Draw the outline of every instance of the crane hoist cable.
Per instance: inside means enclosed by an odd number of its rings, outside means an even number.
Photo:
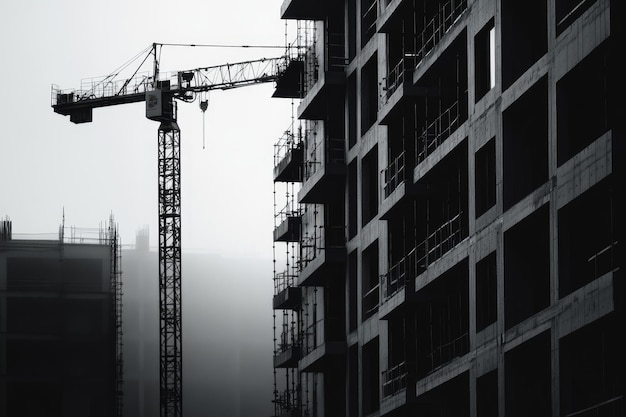
[[[203,151],[205,148],[205,123],[206,111],[208,107],[209,101],[209,93],[208,91],[206,92],[201,92],[200,95],[200,99],[199,106],[202,112],[203,117],[202,128],[202,139]]]

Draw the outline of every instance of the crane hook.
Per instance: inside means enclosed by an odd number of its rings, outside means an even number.
[[[203,149],[205,149],[205,113],[208,107],[208,99],[204,99],[206,100],[201,100],[199,104],[200,106],[200,108],[203,114]]]

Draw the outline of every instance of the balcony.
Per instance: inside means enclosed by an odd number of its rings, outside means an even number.
[[[302,219],[300,212],[296,210],[297,211],[283,212],[279,213],[281,220],[280,224],[274,229],[273,236],[275,242],[297,242],[300,240]]]
[[[345,234],[345,226],[331,226],[324,228],[320,228],[316,235],[303,238],[301,245],[300,272],[298,279],[298,286],[318,286],[323,284],[326,280],[331,279],[344,270],[346,261]]]
[[[303,148],[302,133],[300,127],[295,134],[292,127],[285,131],[283,135],[274,146],[274,182],[301,182],[303,171]]]
[[[418,274],[417,261],[417,248],[415,248],[393,265],[386,274],[381,275],[380,279],[381,295],[381,305],[378,316],[382,319],[388,319],[390,315],[398,310],[405,304],[407,300],[413,297],[414,281]]]
[[[461,106],[461,101],[455,101],[451,106],[444,111],[433,121],[427,124],[418,138],[416,149],[416,161],[419,163],[423,161],[437,149],[465,120],[465,116]]]
[[[335,196],[342,193],[344,189],[344,179],[347,169],[345,162],[345,140],[342,138],[326,138],[325,140],[315,144],[311,153],[317,156],[318,152],[315,148],[322,147],[319,153],[323,156],[323,160],[311,159],[304,162],[304,173],[305,181],[298,195],[299,202],[304,203],[318,203],[322,204],[327,202]]]
[[[343,96],[339,94],[345,87],[346,79],[344,70],[345,64],[343,66],[335,65],[328,69],[326,69],[318,74],[307,82],[306,93],[298,107],[298,118],[309,120],[323,120],[327,113],[328,102],[339,99]],[[334,61],[339,62],[336,56]],[[343,62],[348,61],[345,58]]]
[[[465,258],[442,274],[426,286],[416,292],[419,302],[415,303],[415,329],[417,378],[421,379],[444,365],[466,354],[469,350],[469,285],[468,281],[469,271],[469,260]]]
[[[334,18],[325,21],[323,27],[324,33],[320,34],[321,25],[310,25],[304,29],[308,43],[303,50],[304,66],[304,94],[298,108],[298,119],[321,120],[326,119],[329,112],[329,107],[337,106],[340,101],[342,106],[346,81],[345,68],[348,62],[345,40],[344,25],[343,18],[339,19]]]
[[[314,1],[308,0],[284,0],[281,6],[281,10],[280,14],[282,19],[309,20],[322,20],[330,14],[335,12],[333,8],[335,2],[331,0],[318,0]]]
[[[345,323],[337,318],[329,317],[315,321],[309,326],[305,333],[303,351],[303,356],[299,363],[299,367],[302,372],[322,372],[328,369],[336,362],[333,360],[339,358],[347,352],[347,345],[343,338]]]
[[[467,0],[451,0],[439,5],[438,9],[433,16],[425,16],[428,20],[423,29],[417,36],[417,48],[415,60],[417,65],[436,47],[460,17],[467,8]]]
[[[416,251],[417,260],[416,261],[417,275],[424,271],[430,265],[440,258],[457,245],[464,239],[463,233],[464,227],[464,217],[462,212],[457,214],[439,226],[431,233],[417,246]]]
[[[394,93],[403,87],[408,88],[413,85],[413,71],[415,67],[416,57],[415,53],[405,53],[403,58],[389,70],[385,84],[385,102],[388,102]]]
[[[383,170],[383,192],[384,198],[388,198],[396,188],[406,180],[405,167],[405,152],[403,152],[396,157],[388,167]]]
[[[408,371],[407,362],[403,361],[398,364],[382,372],[382,395],[383,399],[396,395],[401,391],[407,389]]]
[[[378,32],[385,33],[389,33],[397,30],[397,27],[401,25],[402,16],[407,13],[406,6],[406,2],[403,0],[382,0],[380,13],[377,22]]]
[[[284,67],[279,68],[279,74],[275,84],[275,90],[272,97],[279,98],[291,98],[296,99],[301,97],[303,93],[304,71],[304,62],[301,56],[297,55],[287,60]]]
[[[362,8],[361,23],[361,31],[362,47],[364,47],[369,40],[376,34],[377,29],[376,25],[378,17],[378,0],[362,0],[361,3]]]
[[[289,287],[285,288],[273,297],[273,309],[298,309],[300,305],[301,299],[301,292],[300,288],[296,287]]]
[[[301,295],[301,289],[296,286],[298,276],[288,271],[280,273],[276,273],[274,280],[274,286],[273,309],[296,309],[300,307]]]
[[[378,312],[380,304],[380,285],[378,284],[371,288],[365,293],[362,298],[362,313],[363,321],[373,316]]]
[[[281,350],[274,355],[273,364],[274,362],[274,368],[296,368],[301,357],[301,349],[299,345],[295,344],[285,346],[281,346]]]

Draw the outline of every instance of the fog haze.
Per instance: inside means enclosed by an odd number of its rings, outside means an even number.
[[[151,414],[158,398],[158,320],[156,257],[157,236],[157,124],[146,119],[143,103],[95,109],[92,123],[76,125],[51,109],[51,84],[57,84],[61,89],[80,88],[82,79],[107,75],[153,42],[234,45],[285,45],[285,28],[279,17],[281,1],[234,0],[226,2],[183,0],[174,3],[157,0],[91,2],[80,0],[22,2],[11,0],[0,3],[0,60],[0,71],[5,99],[0,102],[0,120],[4,126],[0,135],[0,216],[10,216],[15,234],[54,236],[64,218],[67,226],[96,228],[114,214],[124,248],[132,249],[137,231],[148,226],[152,252],[133,266],[132,251],[124,251],[123,260],[125,334],[127,351],[135,344],[135,351],[126,353],[127,401],[140,394],[152,400],[141,407]],[[273,145],[291,123],[292,108],[289,100],[271,98],[273,85],[266,84],[209,94],[209,106],[204,116],[206,146],[203,150],[203,116],[197,103],[180,104],[178,118],[181,131],[184,380],[186,416],[215,415],[267,415],[271,414],[272,337],[271,328],[273,196]],[[161,52],[161,71],[175,71],[281,55],[281,49],[170,47]],[[146,379],[143,385],[131,381],[132,376]],[[140,350],[144,356],[143,369],[138,365]]]
[[[185,416],[193,417],[211,415],[230,416],[272,415],[272,320],[271,299],[272,295],[271,262],[222,257],[214,254],[190,253],[183,255],[183,400]],[[151,416],[158,412],[158,268],[156,252],[124,251],[123,258],[124,297],[125,373],[126,411],[128,415]]]
[[[184,0],[179,2],[114,0],[103,3],[74,0],[21,2],[9,0],[0,5],[3,21],[0,27],[0,74],[6,99],[0,102],[0,117],[2,121],[0,179],[0,216],[9,215],[22,233],[56,232],[64,211],[68,224],[84,227],[96,227],[113,213],[119,225],[123,244],[132,244],[137,230],[145,225],[151,228],[151,246],[157,246],[157,136],[158,124],[145,118],[144,102],[94,109],[92,123],[75,125],[65,116],[54,113],[51,107],[51,86],[56,83],[61,89],[80,88],[82,80],[108,75],[154,42],[194,44],[241,45],[285,45],[285,28],[279,17],[281,1],[234,0],[226,3],[202,0]],[[203,115],[197,102],[179,104],[179,123],[181,130],[181,160],[183,249],[243,257],[271,258],[271,236],[273,225],[273,145],[289,125],[292,109],[289,99],[272,99],[273,85],[269,83],[209,94],[209,106],[204,116],[206,146],[203,150]],[[163,47],[160,58],[161,72],[183,70],[281,55],[283,49],[181,47]]]

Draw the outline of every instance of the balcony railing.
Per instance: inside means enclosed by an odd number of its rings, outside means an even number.
[[[321,344],[321,340],[319,340],[318,335],[321,336],[322,335],[323,321],[317,319],[317,314],[313,314],[313,319],[311,323],[305,328],[304,333],[303,342],[304,354],[309,354],[314,350]]]
[[[283,134],[274,146],[274,167],[278,166],[281,161],[293,150],[302,147],[302,130],[300,126],[295,133],[293,127],[289,127]]]
[[[383,181],[384,185],[383,189],[384,193],[384,198],[387,198],[399,185],[405,181],[405,152],[403,152],[395,158],[392,162],[383,172]]]
[[[467,353],[469,342],[469,335],[467,331],[435,347],[426,357],[427,363],[429,362],[429,372],[434,370],[455,358]]]
[[[279,225],[290,217],[300,217],[302,214],[302,210],[298,207],[293,207],[294,205],[298,206],[298,203],[287,202],[286,205],[281,208],[275,215],[275,225]]]
[[[312,140],[314,141],[307,151],[308,158],[305,162],[304,166],[305,170],[304,176],[305,180],[309,179],[325,165],[334,164],[345,164],[345,139],[341,138],[327,137],[324,142],[313,135]],[[323,152],[323,161],[322,158],[322,150]]]
[[[416,264],[416,256],[417,248],[415,248],[391,267],[387,273],[381,276],[381,282],[382,292],[381,297],[383,302],[387,301],[406,286],[410,280],[414,279],[417,275]]]
[[[276,353],[282,353],[287,351],[292,348],[297,348],[301,346],[302,342],[302,336],[298,332],[294,325],[289,326],[285,324],[283,324],[279,343],[276,347]]]
[[[362,299],[363,313],[363,319],[367,319],[373,315],[377,312],[380,304],[380,296],[379,292],[380,286],[378,283],[364,294]]]
[[[341,138],[329,137],[326,141],[326,163],[339,164],[345,163],[345,139]]]
[[[299,399],[298,390],[292,389],[294,390],[289,390],[281,391],[275,391],[273,403],[275,404],[275,416],[280,416],[284,414],[289,412],[294,409],[298,409],[301,407]]]
[[[375,35],[376,31],[376,23],[378,16],[378,0],[373,0],[362,13],[362,32],[361,32],[363,41],[361,46],[364,46],[367,41]]]
[[[405,53],[403,58],[393,67],[388,71],[386,82],[386,93],[385,97],[387,101],[393,94],[406,80],[412,81],[410,77],[416,65],[417,54],[413,53]]]
[[[587,270],[591,269],[593,271],[592,274],[594,279],[599,278],[600,276],[613,270],[615,263],[614,261],[615,259],[616,248],[618,244],[618,241],[614,241],[588,258],[587,263]]]
[[[399,392],[407,387],[408,367],[406,362],[404,361],[382,372],[382,382],[383,398],[389,397]]]
[[[566,414],[565,417],[607,417],[624,416],[624,400],[623,395],[621,395],[599,403],[581,410]]]
[[[305,355],[309,354],[319,347],[328,342],[337,341],[341,339],[344,332],[344,321],[336,317],[325,317],[320,319],[317,314],[313,314],[312,321],[305,328],[303,340],[303,351]]]
[[[432,122],[428,124],[417,140],[416,153],[416,159],[418,163],[421,162],[445,141],[461,124],[462,115],[460,101],[456,101],[454,104],[444,111]]]
[[[300,272],[301,271],[320,254],[326,249],[335,248],[341,248],[345,246],[346,237],[345,232],[345,225],[337,226],[330,225],[328,226],[317,226],[313,233],[303,238],[301,242],[301,249],[299,265]]]
[[[276,273],[274,279],[274,295],[276,295],[288,288],[295,287],[297,283],[297,279],[298,275],[297,275],[296,271],[287,270],[282,272]]]
[[[453,248],[462,240],[462,234],[463,218],[461,212],[444,223],[433,232],[416,248],[418,257],[416,267],[421,271],[425,269],[431,264]]]
[[[462,218],[462,211],[440,226],[415,248],[393,265],[386,274],[381,275],[380,279],[381,291],[381,300],[383,303],[390,299],[407,285],[410,281],[414,279],[431,264],[457,245],[462,239],[463,216]]]
[[[336,33],[326,32],[326,64],[325,66],[327,71],[343,71],[348,62],[348,58],[346,54],[345,45],[345,37],[344,33]]]
[[[467,0],[451,0],[440,5],[439,9],[435,14],[425,25],[421,33],[416,36],[416,40],[418,47],[416,55],[416,64],[418,64],[441,40],[450,28],[451,28],[467,7]]]
[[[300,246],[301,250],[299,264],[299,270],[301,271],[311,262],[316,258],[318,252],[322,250],[322,238],[321,234],[316,231],[311,235],[307,236],[303,238]]]

